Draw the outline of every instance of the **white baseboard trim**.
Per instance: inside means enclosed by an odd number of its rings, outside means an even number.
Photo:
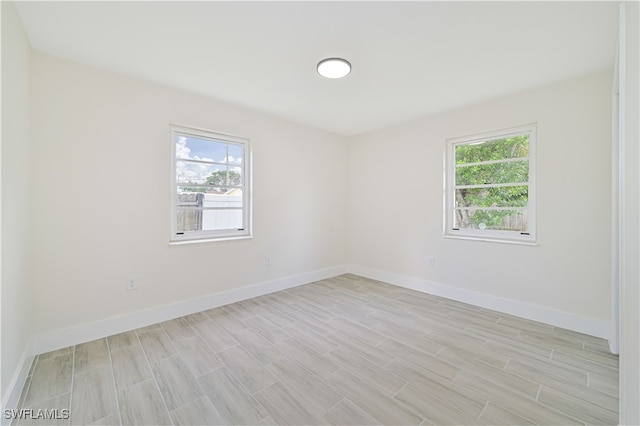
[[[118,316],[82,324],[68,328],[56,330],[36,335],[34,341],[33,354],[39,354],[98,339],[187,315],[278,291],[341,275],[347,272],[347,264],[262,282],[232,290],[210,294],[195,298]]]
[[[23,352],[19,361],[19,363],[9,384],[7,391],[2,400],[1,409],[2,420],[0,422],[1,425],[9,425],[13,419],[6,419],[5,410],[16,409],[25,384],[34,358],[33,351],[33,338],[28,343]]]
[[[542,306],[504,298],[470,290],[454,287],[418,278],[411,277],[352,264],[349,268],[349,272],[354,274],[410,289],[470,304],[527,319],[575,331],[600,338],[609,339],[610,335],[610,322],[561,311]]]

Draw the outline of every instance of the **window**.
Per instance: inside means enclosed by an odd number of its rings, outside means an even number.
[[[178,126],[171,126],[172,165],[173,169],[171,183],[172,207],[171,211],[172,217],[171,242],[206,241],[245,237],[250,236],[250,148],[248,139]]]
[[[535,151],[536,125],[528,125],[504,130],[448,140],[446,158],[445,225],[445,236],[510,242],[535,243]]]

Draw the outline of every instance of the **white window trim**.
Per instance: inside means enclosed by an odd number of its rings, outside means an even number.
[[[529,245],[537,245],[537,236],[536,225],[537,221],[536,178],[536,156],[537,134],[537,123],[525,125],[459,137],[447,139],[444,159],[444,189],[443,229],[445,238],[459,239]],[[528,235],[515,231],[464,229],[454,230],[455,172],[455,146],[516,135],[525,133],[529,133],[529,158],[528,205]]]
[[[170,205],[170,230],[169,245],[178,245],[224,241],[252,238],[252,153],[250,140],[243,137],[192,127],[170,124],[171,165],[170,192],[171,196]],[[191,232],[183,235],[177,233],[177,208],[176,173],[176,134],[184,134],[207,139],[214,139],[219,141],[243,146],[242,174],[243,178],[243,218],[244,228],[236,230],[214,230]]]

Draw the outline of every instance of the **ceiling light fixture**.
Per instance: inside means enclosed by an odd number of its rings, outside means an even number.
[[[317,72],[322,76],[328,78],[334,79],[343,78],[351,72],[351,64],[347,60],[340,58],[328,58],[319,62],[317,66]]]

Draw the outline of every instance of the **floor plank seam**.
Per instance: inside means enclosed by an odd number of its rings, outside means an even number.
[[[70,425],[72,421],[72,417],[71,413],[73,413],[74,403],[73,393],[74,385],[76,378],[75,370],[76,346],[73,347],[72,354],[71,381],[69,393],[70,395],[69,408],[70,414],[68,424]]]
[[[109,363],[113,385],[116,393],[115,403],[118,412],[117,413],[119,420],[120,424],[123,424],[119,399],[118,400],[117,395],[118,391],[115,377],[115,373],[113,367],[113,362],[112,353],[109,342],[109,338],[105,338],[105,342],[109,359]]]

